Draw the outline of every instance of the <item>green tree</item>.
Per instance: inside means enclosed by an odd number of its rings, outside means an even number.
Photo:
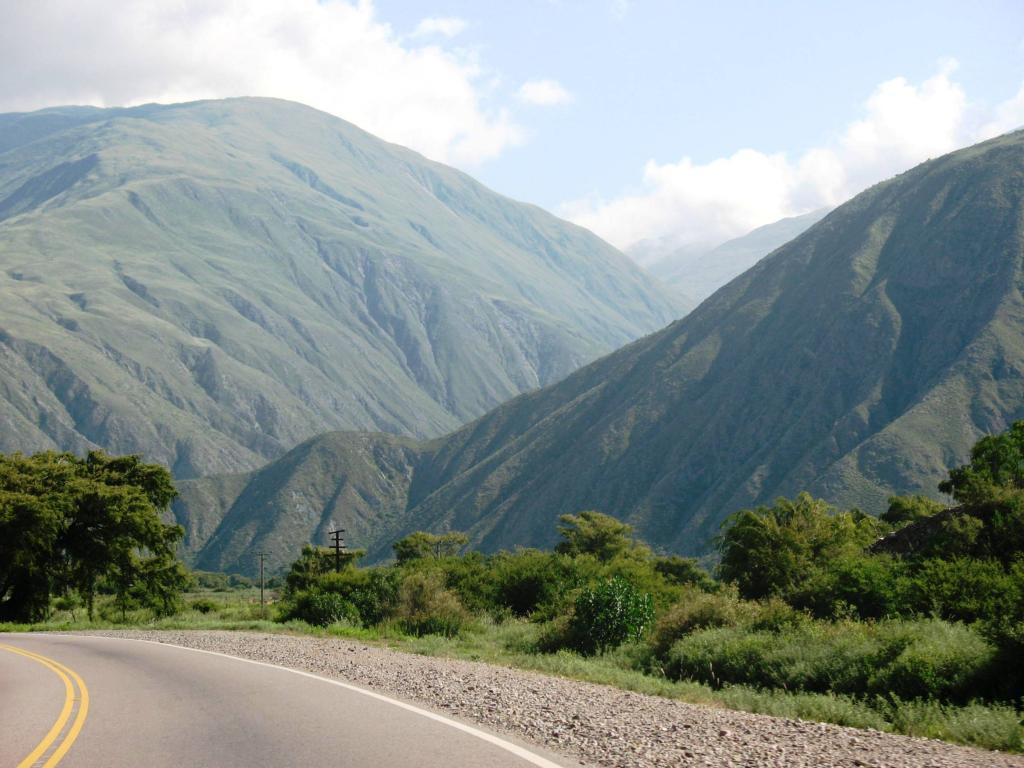
[[[775,595],[785,597],[792,595],[819,570],[845,555],[857,554],[878,537],[884,528],[877,520],[856,510],[838,512],[824,501],[802,493],[792,500],[781,498],[771,507],[742,510],[728,518],[723,525],[724,530],[717,542],[721,557],[719,572],[724,580],[736,583],[742,596],[752,600]]]
[[[9,456],[0,455],[0,620],[36,621],[44,618],[48,610],[50,594],[58,588],[60,563],[58,543],[70,511],[70,498],[60,490],[72,477],[73,467],[67,456],[51,453],[28,457],[16,453]]]
[[[153,605],[171,605],[187,580],[174,552],[184,532],[180,527],[163,523],[160,517],[176,494],[169,472],[158,465],[144,463],[136,456],[112,457],[96,450],[83,459],[68,453],[45,452],[29,457],[18,454],[0,457],[0,618],[35,621],[45,616],[51,594],[75,590],[84,600],[91,620],[94,614],[94,600],[98,583],[105,579],[113,585],[123,608],[127,608],[128,592],[134,589]]]
[[[951,470],[948,479],[939,484],[939,490],[952,495],[958,502],[966,504],[977,504],[999,497],[1003,492],[1024,489],[1024,421],[1017,421],[1006,431],[1000,434],[984,437],[973,446],[969,463]]]
[[[442,534],[433,534],[422,531],[416,531],[406,536],[393,544],[393,548],[397,561],[401,565],[416,560],[431,557],[436,559],[458,555],[463,548],[468,544],[468,536],[462,532],[450,532]]]
[[[633,527],[613,517],[596,511],[584,511],[576,515],[567,514],[560,516],[560,524],[558,531],[562,538],[555,549],[557,553],[573,556],[591,554],[601,561],[606,562],[622,556],[645,558],[649,553],[649,548],[633,539]]]

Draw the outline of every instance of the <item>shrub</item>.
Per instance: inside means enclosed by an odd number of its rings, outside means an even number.
[[[832,622],[809,622],[778,631],[756,631],[744,626],[721,627],[697,631],[676,642],[667,655],[665,673],[676,679],[689,679],[714,685],[737,684],[802,691],[965,700],[978,693],[995,656],[995,648],[973,628],[937,620],[879,622],[874,625],[852,621]]]
[[[204,615],[216,610],[217,604],[212,600],[208,598],[200,598],[195,600],[194,600],[189,604],[189,608]]]
[[[550,618],[565,612],[571,593],[587,582],[589,575],[596,572],[599,566],[593,556],[580,556],[574,557],[525,548],[514,553],[501,553],[491,558],[490,565],[493,575],[496,602],[518,616],[528,616],[538,614],[537,618]]]
[[[982,620],[991,620],[1013,615],[1024,601],[1024,583],[1019,582],[997,561],[958,557],[950,560],[928,559],[919,563],[908,590],[907,601],[922,613],[933,614],[949,620],[970,622]]]
[[[603,582],[594,588],[584,589],[577,598],[571,625],[573,640],[577,650],[587,655],[616,647],[628,640],[639,640],[654,620],[653,598],[647,593],[642,593],[631,584],[623,579],[616,577]]]
[[[301,620],[311,625],[324,627],[339,622],[345,622],[355,625],[360,625],[359,612],[352,603],[336,592],[329,592],[318,589],[314,589],[296,593],[280,619],[284,621],[293,620]]]
[[[802,586],[794,590],[790,600],[795,606],[809,610],[821,618],[839,617],[849,613],[864,618],[878,619],[897,614],[905,608],[900,591],[901,577],[909,570],[904,562],[887,555],[870,556],[859,553],[836,558],[825,567],[815,570]]]
[[[399,590],[395,616],[404,631],[417,636],[435,634],[450,637],[459,634],[467,622],[469,617],[455,594],[444,587],[442,575],[436,572],[415,571],[407,575],[402,582]]]
[[[354,571],[361,575],[350,582],[350,587],[347,592],[347,599],[356,607],[365,626],[373,626],[384,621],[392,615],[397,604],[400,579],[400,573],[392,569],[374,568],[363,571]]]
[[[996,649],[973,628],[960,624],[933,619],[904,624],[906,633],[896,641],[902,648],[873,675],[868,685],[871,692],[894,695],[904,699],[927,698],[964,701],[981,692],[982,679],[995,658]]]
[[[706,591],[713,591],[716,587],[716,583],[709,573],[702,567],[696,559],[673,555],[654,558],[653,564],[655,571],[663,576],[669,583],[681,586],[691,585]]]
[[[725,626],[734,626],[751,617],[756,609],[756,604],[740,600],[735,587],[730,585],[715,593],[708,593],[694,587],[684,587],[683,595],[658,621],[654,629],[652,646],[656,655],[663,658],[676,641],[697,630]]]

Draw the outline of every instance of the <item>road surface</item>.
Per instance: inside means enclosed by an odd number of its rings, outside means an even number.
[[[557,768],[567,762],[467,724],[344,683],[278,667],[200,651],[124,639],[36,634],[0,634],[0,767],[137,768],[304,766],[404,767]]]

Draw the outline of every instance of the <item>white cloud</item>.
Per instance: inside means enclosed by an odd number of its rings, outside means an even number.
[[[421,20],[412,34],[413,37],[420,37],[434,35],[439,35],[449,38],[455,37],[465,30],[467,26],[467,22],[461,18],[453,17],[433,17]]]
[[[275,96],[299,101],[350,120],[376,135],[418,150],[435,159],[472,166],[522,141],[524,132],[505,109],[489,105],[490,79],[470,54],[436,45],[414,44],[397,36],[390,26],[378,20],[371,0],[179,0],[37,0],[6,4],[0,32],[0,111],[18,111],[71,103],[108,106],[246,95]],[[426,19],[421,26],[443,35],[457,32],[458,19]]]
[[[558,82],[550,79],[531,80],[522,84],[518,91],[518,98],[525,103],[537,106],[550,106],[570,103],[573,99],[572,95]]]
[[[963,89],[952,79],[956,62],[946,62],[935,75],[917,86],[900,77],[879,84],[863,105],[864,114],[823,147],[810,148],[793,157],[783,153],[767,154],[754,149],[742,149],[729,156],[699,165],[686,156],[676,163],[660,164],[652,159],[644,166],[641,189],[606,201],[596,197],[563,204],[560,213],[623,248],[644,239],[662,239],[675,243],[720,242],[776,220],[826,206],[837,205],[863,189],[927,159],[1019,126],[1024,120],[1024,87],[1015,97],[989,110],[970,107]]]

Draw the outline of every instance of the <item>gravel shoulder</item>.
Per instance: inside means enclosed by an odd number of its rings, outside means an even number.
[[[107,631],[88,634],[155,641],[218,652],[307,671],[424,704],[439,712],[474,722],[592,765],[634,768],[690,766],[759,768],[763,766],[837,766],[889,768],[981,768],[1024,767],[1024,756],[991,752],[930,740],[707,707],[483,663],[413,655],[342,639],[220,631]]]

